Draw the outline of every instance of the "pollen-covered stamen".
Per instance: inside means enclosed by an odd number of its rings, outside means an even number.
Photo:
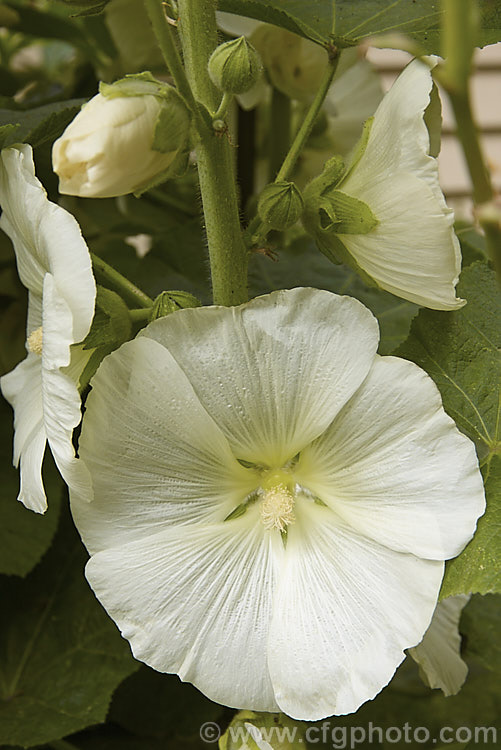
[[[285,484],[278,484],[264,491],[264,497],[260,506],[261,519],[266,529],[276,529],[282,532],[287,526],[295,521],[294,508],[294,498],[292,494]]]
[[[29,351],[38,355],[42,356],[43,335],[42,326],[41,326],[30,333],[27,339],[27,346]]]

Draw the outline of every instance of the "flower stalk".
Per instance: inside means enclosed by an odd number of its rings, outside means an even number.
[[[144,309],[145,308],[149,309],[153,304],[153,300],[145,293],[139,289],[131,282],[107,263],[101,258],[93,253],[91,253],[92,265],[97,278],[101,277],[109,287],[121,295],[128,303]]]
[[[280,168],[277,173],[274,182],[280,182],[287,181],[310,135],[333,79],[337,68],[339,57],[339,51],[336,47],[329,50],[329,63],[326,69],[314,99],[308,110],[304,119]],[[264,240],[269,230],[261,221],[257,215],[250,223],[246,231],[247,240],[254,246]]]
[[[479,222],[485,232],[487,247],[501,285],[501,212],[494,202],[495,195],[490,174],[480,141],[472,110],[469,81],[478,28],[479,11],[478,3],[467,0],[443,0],[443,54],[447,59],[444,67],[437,77],[440,83],[446,90],[452,106],[457,126],[457,136],[461,144],[472,184],[474,205]]]
[[[200,185],[209,253],[214,303],[228,306],[242,304],[247,298],[247,252],[241,235],[238,202],[232,152],[226,133],[216,133],[209,118],[207,122],[197,121],[198,139],[196,148]],[[217,45],[217,33],[215,13],[215,3],[211,0],[181,0],[178,5],[179,20],[187,77],[195,99],[210,113],[218,110],[220,95],[210,79],[207,67],[209,58]]]

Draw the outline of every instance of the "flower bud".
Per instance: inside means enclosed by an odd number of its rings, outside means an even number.
[[[262,192],[259,198],[258,205],[258,212],[260,219],[272,228],[280,231],[284,230],[296,223],[302,215],[304,204],[301,194],[293,182],[278,182],[267,185]]]
[[[300,725],[282,714],[259,713],[245,710],[239,712],[233,719],[226,731],[219,741],[219,750],[303,750],[305,743],[303,732]]]
[[[319,86],[328,64],[328,56],[326,51],[323,47],[292,32],[267,24],[261,24],[251,36],[252,42],[260,55],[272,85],[290,98],[306,102],[311,101]]]
[[[154,80],[149,73],[125,78],[110,85],[101,84],[99,93],[86,104],[54,144],[52,153],[53,167],[60,180],[59,193],[87,197],[115,197],[133,192],[137,194],[168,178],[175,167],[179,171],[180,157],[188,148],[191,114],[183,99],[174,88]]]
[[[222,44],[216,48],[209,59],[208,70],[212,81],[222,92],[234,94],[241,94],[248,91],[257,81],[261,73],[262,67],[259,55],[253,46],[249,43],[245,37],[241,37]]]
[[[164,291],[157,296],[151,309],[149,318],[149,322],[165,316],[180,309],[197,307],[201,306],[200,301],[193,295],[187,292],[181,291]]]

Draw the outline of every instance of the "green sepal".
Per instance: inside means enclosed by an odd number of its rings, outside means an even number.
[[[155,300],[151,309],[149,317],[149,322],[153,321],[166,316],[181,309],[201,307],[201,302],[195,296],[187,292],[174,290],[175,291],[165,291],[159,294]]]
[[[327,160],[321,174],[312,180],[306,187],[304,191],[304,199],[308,202],[313,198],[321,195],[327,190],[333,189],[340,182],[344,175],[345,171],[345,166],[343,158],[337,155]]]
[[[343,264],[347,266],[357,273],[366,285],[373,288],[380,288],[376,281],[365,272],[358,264],[355,259],[350,253],[340,238],[331,232],[323,234],[316,234],[315,239],[317,247],[329,260],[335,264]]]
[[[99,285],[97,290],[95,314],[90,330],[83,343],[84,350],[106,347],[116,348],[126,341],[131,337],[132,326],[127,306],[123,300],[117,293]]]
[[[153,150],[163,153],[170,153],[185,148],[189,137],[192,115],[189,109],[175,89],[171,89],[171,91],[166,98],[168,106],[162,106],[157,116],[152,146]]]
[[[136,188],[133,194],[135,198],[139,198],[147,191],[160,185],[169,179],[171,180],[183,176],[188,170],[189,166],[190,150],[181,150],[176,156],[167,169],[154,177],[153,179],[148,180]]]
[[[367,204],[338,190],[327,193],[323,196],[319,205],[319,219],[323,229],[331,229],[338,234],[366,234],[370,232],[378,225],[379,221]],[[324,223],[322,212],[329,218],[329,225]]]
[[[110,98],[149,95],[155,96],[161,98],[168,98],[172,96],[172,92],[182,101],[184,101],[179,93],[170,85],[155,78],[150,71],[146,71],[136,74],[128,74],[123,78],[117,80],[110,84],[104,82],[100,82],[99,87],[99,93],[106,98]]]
[[[343,178],[346,179],[348,176],[359,163],[366,150],[372,128],[374,121],[374,115],[365,121],[360,139],[359,140],[353,151],[349,165]]]

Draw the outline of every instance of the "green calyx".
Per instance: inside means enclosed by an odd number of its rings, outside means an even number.
[[[245,37],[241,37],[222,44],[216,48],[209,59],[208,68],[209,75],[215,86],[224,92],[237,95],[245,93],[257,82],[262,70],[262,63],[258,53]]]
[[[99,93],[104,97],[108,98],[149,95],[168,99],[172,97],[172,92],[183,101],[177,90],[170,85],[156,79],[148,70],[138,74],[130,74],[110,84],[104,82],[100,82],[99,87]]]
[[[166,316],[181,309],[188,308],[192,308],[201,306],[200,301],[193,295],[187,292],[174,290],[175,291],[165,291],[159,294],[155,300],[151,309],[149,317],[149,322],[153,321]]]
[[[262,221],[275,230],[282,231],[288,228],[297,222],[300,218],[303,212],[304,206],[304,202],[300,192],[294,183],[285,181],[272,183],[266,186],[259,197],[258,204],[258,214]]]

